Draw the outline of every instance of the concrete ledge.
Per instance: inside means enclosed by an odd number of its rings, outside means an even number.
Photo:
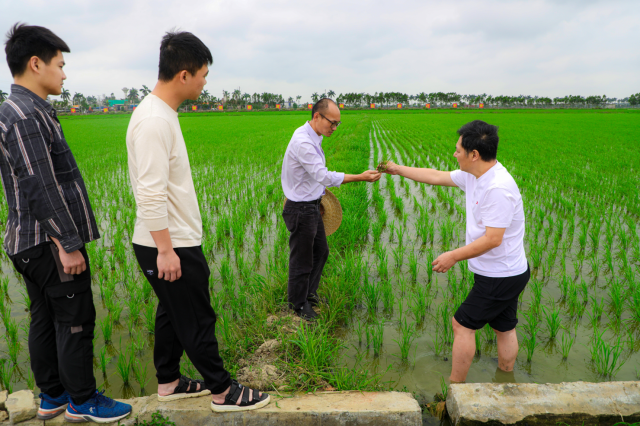
[[[571,424],[598,425],[614,424],[622,421],[632,423],[640,421],[640,382],[629,381],[625,382],[607,382],[599,383],[577,382],[554,384],[497,384],[489,383],[467,384],[451,384],[446,403],[447,410],[455,426],[479,425],[484,424],[496,425],[500,424],[509,425],[524,424],[531,425],[554,424],[564,422]]]
[[[134,424],[137,416],[139,421],[150,420],[153,413],[159,412],[178,426],[202,426],[206,425],[227,426],[296,426],[300,425],[319,426],[378,426],[418,426],[422,425],[421,408],[411,394],[396,392],[323,392],[279,398],[272,395],[271,403],[263,409],[234,413],[213,413],[210,408],[211,398],[208,396],[165,403],[159,403],[156,395],[124,401],[133,404],[133,414],[119,423],[129,426]],[[34,419],[20,424],[24,426],[67,425],[62,415],[45,423]]]

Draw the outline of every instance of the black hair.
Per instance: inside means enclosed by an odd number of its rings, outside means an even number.
[[[326,111],[329,107],[330,103],[331,104],[337,105],[336,104],[332,99],[328,98],[323,98],[316,102],[312,108],[312,119],[317,111],[318,112],[322,113]]]
[[[7,62],[12,76],[19,76],[24,73],[31,58],[35,56],[42,60],[45,64],[49,64],[54,57],[60,52],[70,52],[68,45],[50,30],[46,28],[38,26],[30,26],[26,24],[18,22],[9,31],[6,36],[5,49]]]
[[[184,70],[188,71],[192,76],[206,64],[212,65],[213,59],[211,52],[201,40],[190,32],[167,32],[162,39],[160,50],[159,69],[158,80],[166,82],[171,81],[178,73]]]
[[[499,139],[498,134],[498,126],[492,125],[480,120],[475,120],[462,126],[457,132],[462,138],[461,145],[467,154],[475,150],[477,150],[482,160],[486,162],[496,159]]]

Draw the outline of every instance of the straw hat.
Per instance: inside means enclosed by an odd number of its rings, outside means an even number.
[[[325,229],[326,236],[329,236],[335,232],[340,226],[342,219],[342,208],[338,199],[332,192],[325,188],[325,194],[321,200],[321,212],[323,212],[322,217]],[[285,197],[285,204],[287,199]]]

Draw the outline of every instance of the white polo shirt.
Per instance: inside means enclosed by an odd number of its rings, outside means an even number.
[[[469,173],[458,170],[451,172],[451,178],[456,185],[466,193],[466,241],[467,245],[486,234],[486,227],[505,228],[505,232],[501,245],[480,256],[468,260],[469,269],[473,272],[484,276],[497,278],[515,276],[526,272],[528,265],[523,242],[525,231],[525,221],[522,198],[516,183],[504,166],[498,162],[479,178]]]

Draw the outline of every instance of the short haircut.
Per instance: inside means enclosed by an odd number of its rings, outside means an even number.
[[[492,125],[480,120],[475,120],[462,126],[457,132],[462,138],[461,145],[467,154],[475,150],[477,150],[482,160],[486,162],[496,159],[499,139],[498,134],[498,126]]]
[[[42,60],[45,64],[49,64],[54,57],[60,52],[70,52],[68,45],[50,30],[46,28],[38,26],[30,26],[26,24],[17,22],[9,31],[6,36],[5,49],[7,62],[11,73],[14,77],[22,75],[25,72],[30,59],[35,56]]]
[[[323,113],[329,108],[330,104],[332,104],[336,105],[336,104],[332,99],[328,98],[323,98],[319,100],[319,101],[315,103],[312,109],[312,118],[314,117],[316,112]]]
[[[212,54],[205,44],[197,37],[189,32],[167,32],[162,39],[160,50],[159,69],[158,80],[166,82],[171,81],[177,74],[184,70],[188,71],[192,76],[206,64],[212,65],[213,61]]]

